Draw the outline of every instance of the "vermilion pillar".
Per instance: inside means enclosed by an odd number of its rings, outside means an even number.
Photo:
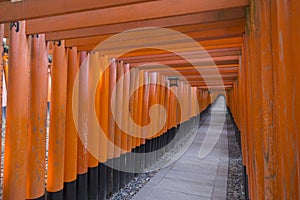
[[[152,105],[153,106],[156,102],[156,93],[157,73],[155,72],[153,72],[149,74],[150,78],[149,95],[149,111]],[[151,119],[151,125],[149,129],[149,133],[148,138],[150,139],[154,138],[155,133],[154,132],[154,128],[156,121],[153,121],[156,119]]]
[[[101,76],[99,86],[99,90],[97,95],[99,95],[99,111],[98,115],[99,125],[100,125],[104,135],[105,135],[105,139],[100,140],[99,147],[99,154],[100,162],[103,163],[107,161],[107,156],[108,156],[107,152],[108,146],[107,148],[107,143],[108,137],[107,139],[108,131],[108,123],[109,95],[109,70],[107,69],[103,69],[108,65],[108,61],[107,57],[101,55],[100,60],[100,70]]]
[[[67,94],[66,120],[65,128],[66,132],[65,139],[65,155],[64,160],[65,164],[64,169],[64,199],[74,199],[76,196],[76,189],[77,167],[77,152],[78,134],[75,126],[75,122],[73,117],[72,104],[73,89],[75,79],[79,69],[79,57],[77,52],[77,48],[68,48],[68,71]]]
[[[99,58],[98,53],[94,52],[89,53],[89,58],[88,63],[89,61],[88,74],[88,106],[87,129],[87,133],[88,155],[87,153],[88,161],[88,197],[91,199],[98,199],[98,161],[97,156],[100,154],[98,153],[99,147],[99,133],[97,133],[97,123],[93,120],[94,114],[96,108],[95,103],[95,88],[93,88],[93,84],[99,76],[100,71],[99,68]],[[91,148],[93,148],[97,151],[91,152]]]
[[[108,149],[108,125],[109,93],[109,69],[104,70],[106,69],[104,68],[108,66],[108,58],[105,56],[101,56],[100,59],[100,70],[101,76],[97,95],[99,100],[98,112],[98,116],[99,124],[100,125],[103,132],[102,138],[100,139],[99,144],[99,160],[100,164],[99,185],[99,198],[103,198],[104,199],[106,198],[107,190],[107,178],[108,168],[103,164],[107,161],[108,155],[107,151]]]
[[[28,122],[29,118],[29,75],[30,70],[29,63],[28,41],[25,32],[25,22],[23,21],[18,23],[19,27],[19,31],[17,32],[14,26],[10,32],[9,41],[10,45],[9,54],[9,69],[8,73],[9,77],[8,84],[8,91],[7,98],[8,100],[7,107],[6,134],[5,143],[4,174],[3,191],[3,200],[24,200],[26,191],[27,149]]]
[[[115,105],[116,100],[112,95],[114,88],[115,90],[116,84],[117,67],[115,59],[111,59],[110,62],[111,62],[109,66],[109,79],[108,106],[108,130],[107,134],[109,142],[112,144],[108,145],[107,153],[108,159],[110,164],[113,164],[114,152],[114,146],[115,126],[115,122],[112,111],[113,112],[115,112]],[[114,171],[112,168],[108,168],[107,177],[107,190],[108,194],[112,193],[113,191],[113,175]]]
[[[80,63],[79,86],[79,95],[78,116],[78,130],[83,137],[78,136],[77,151],[77,199],[84,199],[87,195],[87,177],[88,165],[87,150],[85,147],[87,144],[87,126],[88,104],[89,106],[88,97],[89,93],[88,92],[88,60],[87,56],[88,56],[86,52],[80,52]]]
[[[123,94],[124,102],[129,102],[129,97],[130,79],[129,64],[125,64],[123,65],[124,71],[124,77],[123,90]],[[123,132],[122,135],[121,142],[122,152],[125,153],[131,150],[127,147],[129,147],[129,143],[130,137],[127,132]],[[122,109],[123,111],[122,122],[124,129],[124,130],[128,131],[128,115],[129,117],[128,109],[123,108],[126,106],[127,107],[129,106],[123,103],[123,107]]]
[[[138,130],[139,144],[138,144],[139,146],[145,144],[145,140],[142,136],[142,117],[143,103],[144,89],[143,85],[144,81],[144,72],[141,70],[139,70],[139,84],[140,86],[138,92],[138,98],[137,111],[138,109],[137,123],[139,126]]]
[[[124,83],[123,78],[122,80],[124,74],[123,67],[123,62],[118,62],[117,65],[117,75],[116,82],[117,80],[116,95],[117,99],[116,104],[116,109],[115,116],[116,120],[120,122],[122,125],[122,123],[123,117],[122,119],[123,111],[122,107],[123,101],[120,100],[123,99],[123,91]],[[114,151],[114,157],[116,158],[120,156],[121,154],[122,135],[122,133],[120,127],[119,127],[116,122],[115,131],[116,129],[115,134],[114,143],[116,146],[115,150]]]
[[[116,86],[117,68],[116,62],[115,60],[111,60],[111,63],[109,67],[109,92],[108,111],[108,139],[113,143],[114,143],[115,125],[115,121],[112,112],[115,112],[115,105],[116,99],[113,99],[112,94]],[[108,148],[108,159],[113,159],[114,157],[114,147],[113,145],[109,145]]]
[[[0,133],[2,133],[2,104],[3,90],[3,70],[4,60],[2,55],[4,48],[3,50],[3,45],[0,45],[0,56],[1,54],[0,61],[0,107],[1,105],[0,114]],[[0,43],[2,43],[4,35],[4,24],[0,24]],[[2,149],[2,134],[0,136],[0,149]],[[2,161],[0,161],[0,166],[2,166]]]
[[[129,100],[130,98],[129,105],[129,112],[130,116],[134,122],[134,109],[135,93],[133,91],[135,83],[136,76],[135,74],[135,70],[137,69],[131,69],[130,72],[130,81],[129,95],[130,93]],[[133,136],[129,136],[128,145],[130,153],[131,151],[135,146],[136,140],[137,139]],[[134,133],[134,129],[133,124],[129,122],[129,133],[133,135]]]
[[[61,43],[56,43],[53,47],[53,55],[52,76],[51,89],[50,114],[49,142],[48,165],[48,176],[47,183],[48,199],[63,199],[63,192],[62,192],[64,181],[64,165],[65,143],[65,129],[66,117],[67,95],[67,73],[68,69],[67,56],[67,52],[64,46],[63,40]]]
[[[150,122],[149,115],[149,89],[148,76],[148,72],[145,71],[143,77],[144,75],[144,88],[143,99],[142,118],[142,124],[141,124],[143,127],[148,126],[149,122]],[[142,137],[146,139],[146,133],[149,131],[147,130],[144,132],[142,132]]]
[[[45,39],[45,35],[32,36],[31,52],[30,65],[30,104],[29,108],[30,112],[28,132],[28,164],[26,182],[26,199],[35,199],[43,196],[45,192],[45,176],[46,166],[45,168],[46,160],[46,129],[47,111],[48,67],[48,60],[46,44]]]

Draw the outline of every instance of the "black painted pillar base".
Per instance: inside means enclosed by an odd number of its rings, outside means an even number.
[[[135,177],[140,173],[135,173],[136,170],[138,166],[139,161],[137,156],[133,154],[131,154],[131,158],[130,162],[132,166],[134,169],[134,173],[132,173],[133,177]],[[132,149],[132,153],[133,153],[137,154],[139,150],[139,149],[140,148],[136,147]]]
[[[113,193],[117,192],[119,190],[120,186],[120,171],[118,170],[120,167],[120,158],[118,157],[119,158],[115,158],[112,160],[114,168],[113,171]]]
[[[133,166],[134,155],[130,152],[126,154],[125,153],[126,161],[126,167],[130,169],[134,168],[133,167],[132,164]],[[126,180],[127,184],[134,176],[134,173],[130,172],[127,172],[126,175],[126,179],[127,181]]]
[[[144,170],[145,168],[145,144],[142,144],[139,148],[139,153],[142,155],[140,161],[139,165],[139,169]]]
[[[56,192],[47,192],[46,197],[47,200],[64,200],[63,197],[63,190]]]
[[[98,198],[98,165],[97,167],[91,168],[88,169],[88,199],[91,200],[97,200]]]
[[[77,185],[76,187],[77,191],[76,189],[77,200],[86,200],[88,195],[88,174],[87,173],[83,174],[77,175],[77,183],[76,181]]]
[[[69,182],[65,182],[64,185],[64,189],[63,194],[64,200],[72,200],[76,199],[76,179],[75,181]]]
[[[25,199],[28,200],[45,200],[46,199],[46,195],[44,195],[38,198],[32,199]]]
[[[99,200],[105,200],[107,195],[106,191],[107,191],[106,185],[107,181],[106,183],[107,177],[107,166],[103,163],[99,163],[98,170],[99,168],[98,179],[98,194],[99,194],[98,196]]]
[[[249,191],[248,182],[248,176],[246,170],[246,166],[243,166],[244,182],[245,180],[244,186],[245,184],[245,199],[247,200],[251,199],[249,198],[249,194],[248,189]]]
[[[113,169],[110,167],[108,166],[112,166],[112,161],[113,163],[112,159],[110,159],[106,161],[106,187],[107,185],[106,190],[106,198],[110,197],[113,193]]]
[[[124,187],[126,185],[127,181],[127,172],[123,171],[120,171],[120,177],[119,184],[120,188]],[[120,157],[120,169],[126,169],[126,154],[122,154]]]
[[[149,153],[148,155],[147,153],[151,152],[152,148],[151,149],[152,144],[152,140],[148,139],[147,138],[145,145],[145,151],[146,155],[145,156],[145,160],[144,162],[145,168],[149,168],[151,164]]]

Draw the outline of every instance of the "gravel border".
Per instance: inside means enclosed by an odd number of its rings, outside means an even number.
[[[146,183],[150,181],[150,180],[157,172],[158,171],[154,171],[152,172],[140,174],[132,179],[131,179],[129,183],[128,183],[122,188],[117,192],[112,195],[109,199],[110,200],[130,200]]]
[[[227,191],[227,200],[231,200],[236,199],[241,200],[245,200],[245,189],[243,171],[243,167],[242,154],[237,141],[236,142],[236,138],[233,126],[233,121],[229,115],[227,117],[227,121],[228,149],[229,162],[228,169]]]

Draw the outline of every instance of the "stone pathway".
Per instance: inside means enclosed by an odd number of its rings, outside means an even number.
[[[228,150],[227,125],[223,123],[225,119],[222,117],[226,116],[226,112],[224,108],[225,102],[223,98],[219,98],[214,106],[212,106],[211,113],[205,117],[204,122],[198,130],[197,134],[194,141],[185,153],[176,161],[170,165],[160,170],[133,198],[133,200],[191,200],[226,199],[226,198],[228,163]],[[199,158],[199,152],[201,145],[205,143],[207,145],[214,144],[215,140],[217,142],[213,149],[202,159]],[[218,136],[218,129],[223,131]]]

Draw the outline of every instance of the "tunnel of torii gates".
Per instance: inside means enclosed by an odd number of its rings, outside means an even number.
[[[250,199],[299,199],[300,175],[299,169],[300,138],[299,134],[300,106],[300,81],[296,79],[300,72],[300,4],[300,0],[164,0],[160,1],[136,0],[91,0],[87,1],[75,0],[62,1],[32,0],[10,1],[0,0],[0,40],[6,42],[1,47],[3,67],[0,74],[1,80],[1,101],[7,97],[6,116],[5,123],[5,132],[0,143],[4,149],[2,189],[2,198],[11,200],[32,199],[101,199],[134,176],[134,173],[123,173],[105,166],[104,163],[123,157],[130,152],[143,152],[159,148],[172,139],[181,125],[188,124],[186,132],[191,128],[199,125],[195,119],[205,112],[219,95],[224,95],[230,112],[236,123],[237,134],[240,134],[243,163],[248,185],[248,194]],[[144,27],[163,27],[182,33],[192,38],[206,50],[218,69],[217,75],[207,63],[205,51],[196,51],[185,41],[172,40],[172,35],[155,35],[151,37],[120,40],[104,51],[91,51],[101,42],[117,33],[131,29]],[[73,112],[73,88],[79,68],[84,65],[98,66],[99,71],[87,71],[81,74],[79,92],[85,103],[94,96],[94,109],[99,123],[108,139],[94,142],[100,153],[96,157],[88,151],[85,144],[92,140],[89,135],[93,128],[87,116],[80,116],[80,110],[91,109],[88,103],[79,104],[79,118],[85,118],[78,129],[75,124]],[[166,38],[164,44],[170,51],[153,48],[140,48],[115,57],[133,43],[142,42],[147,46],[156,45],[151,43],[156,37]],[[161,114],[159,109],[166,111],[167,118],[161,129],[154,135],[142,128],[133,128],[130,119],[143,127],[150,123],[154,124],[151,128],[159,127]],[[89,82],[90,76],[102,75],[93,96]],[[201,54],[193,60],[194,65],[172,52],[181,52],[187,55]],[[116,124],[113,112],[117,112],[116,116],[132,134],[128,134]],[[84,128],[87,141],[80,139],[77,131]],[[175,70],[180,76],[173,87],[171,83]],[[50,104],[49,134],[47,126],[47,108]],[[160,108],[151,113],[150,108],[156,104],[161,104]],[[116,149],[108,149],[107,141],[114,143]],[[145,66],[144,63],[160,63],[160,66]],[[218,76],[223,80],[222,84],[214,84]],[[117,83],[121,86],[116,91],[116,95],[112,95]],[[140,82],[144,85],[132,91]],[[144,166],[149,165],[150,160],[144,160]],[[112,100],[116,102],[113,107],[109,104]],[[205,75],[199,74],[198,67]],[[110,67],[104,69],[108,62]]]

